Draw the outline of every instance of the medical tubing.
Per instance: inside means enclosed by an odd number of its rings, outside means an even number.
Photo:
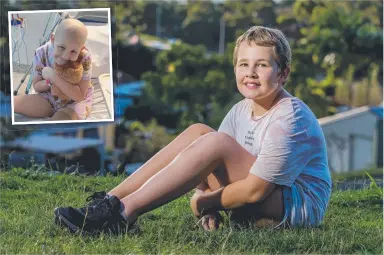
[[[43,37],[45,37],[45,33],[47,29],[49,21],[50,21],[52,13],[50,13],[47,21],[46,24],[43,34]]]
[[[23,28],[23,29],[24,33],[23,31],[22,41],[25,47],[26,56],[27,60],[27,64],[29,64],[28,51],[27,46],[24,39],[25,35],[25,31],[24,29],[27,29],[27,21],[26,19],[24,20],[25,24],[25,28]]]

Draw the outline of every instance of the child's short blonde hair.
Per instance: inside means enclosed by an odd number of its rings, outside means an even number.
[[[289,44],[286,38],[283,33],[279,30],[260,26],[254,26],[249,29],[237,39],[234,51],[233,58],[233,63],[235,67],[237,63],[237,53],[240,45],[243,41],[247,41],[249,44],[254,43],[259,46],[268,46],[273,47],[274,57],[275,60],[278,64],[280,71],[285,69],[286,67],[290,67],[291,63],[291,49]]]

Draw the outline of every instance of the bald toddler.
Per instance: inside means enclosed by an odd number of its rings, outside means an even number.
[[[51,120],[84,120],[88,117],[91,110],[93,95],[93,87],[91,84],[91,53],[85,46],[88,34],[86,26],[81,22],[75,19],[66,19],[59,24],[54,35],[51,35],[50,41],[36,50],[33,62],[33,68],[32,72],[34,89],[38,94],[14,96],[14,112],[33,118],[45,118]],[[66,80],[55,72],[55,67],[68,68],[76,69],[81,71],[79,78],[76,82],[70,81],[71,75]],[[57,98],[65,95],[68,99],[64,103]]]

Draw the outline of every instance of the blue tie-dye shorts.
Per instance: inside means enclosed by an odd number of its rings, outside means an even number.
[[[295,181],[291,187],[283,186],[284,208],[284,217],[280,224],[276,227],[281,227],[281,226],[294,228],[299,227],[316,227],[320,225],[323,219],[330,199],[331,187],[327,182],[311,176],[305,175],[300,175]]]

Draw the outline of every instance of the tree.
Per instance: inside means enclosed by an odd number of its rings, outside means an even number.
[[[349,63],[356,63],[356,73],[362,69],[366,69],[372,61],[377,62],[382,58],[382,34],[380,21],[379,17],[381,13],[379,2],[373,2],[368,5],[363,2],[321,2],[315,1],[316,4],[311,11],[309,17],[306,13],[300,18],[307,18],[307,21],[301,31],[304,38],[300,41],[299,45],[313,49],[313,54],[320,62],[324,61],[326,56],[332,53],[335,55],[335,61],[338,65],[337,74],[341,74],[345,70]],[[296,2],[295,8],[296,14],[300,17],[302,2]],[[361,75],[367,75],[367,72],[362,72]]]
[[[143,18],[144,9],[147,3],[143,1],[125,1],[123,2],[117,2],[115,8],[113,8],[117,28],[116,33],[116,37],[118,42],[125,41],[129,32],[133,31],[136,33],[141,33],[147,29],[147,25]]]
[[[186,17],[182,23],[182,30],[181,37],[182,41],[189,44],[196,45],[202,44],[207,48],[212,51],[217,51],[219,45],[220,27],[220,19],[222,15],[217,5],[210,1],[187,1]]]
[[[147,72],[142,77],[146,84],[139,105],[149,105],[155,112],[180,113],[179,129],[183,129],[193,123],[200,122],[207,123],[210,117],[212,104],[216,104],[222,107],[232,99],[234,94],[238,93],[235,84],[232,64],[228,54],[224,55],[220,55],[214,54],[208,55],[205,46],[193,46],[186,44],[178,44],[173,46],[171,50],[160,52],[156,59],[156,72]]]
[[[273,1],[252,1],[248,0],[234,1],[228,0],[218,4],[212,1],[188,1],[187,4],[186,16],[182,24],[183,32],[180,37],[185,42],[193,45],[202,44],[212,51],[217,51],[219,47],[220,29],[220,20],[224,20],[225,32],[225,44],[232,43],[236,37],[237,39],[238,31],[242,32],[255,25],[260,25],[272,27],[276,26],[276,15],[274,11],[274,7],[275,5]]]
[[[258,1],[244,0],[236,1],[226,0],[222,7],[223,17],[226,22],[227,30],[226,42],[229,43],[233,41],[233,38],[237,38],[237,30],[244,31],[255,25],[271,27],[275,28],[276,24],[275,1]]]
[[[369,64],[376,63],[382,71],[382,19],[379,18],[382,12],[382,2],[374,2],[354,1],[349,2],[309,1],[296,1],[293,5],[293,16],[279,16],[278,21],[283,23],[288,21],[291,25],[293,17],[296,21],[296,28],[299,32],[299,38],[293,38],[292,44],[293,59],[291,73],[291,86],[290,91],[299,96],[316,112],[317,117],[327,116],[334,111],[332,99],[333,91],[339,91],[339,96],[342,90],[348,90],[350,104],[352,100],[352,88],[344,87],[353,85],[345,80],[346,85],[337,85],[348,76],[348,66],[352,63],[354,68],[352,80],[361,80],[368,76]],[[382,77],[382,72],[377,77]]]
[[[355,84],[354,85],[352,93],[352,106],[357,107],[367,105],[372,105],[370,106],[378,105],[382,102],[383,98],[382,97],[382,88],[378,82],[378,65],[374,63],[370,65],[368,77],[363,78],[363,79]]]

